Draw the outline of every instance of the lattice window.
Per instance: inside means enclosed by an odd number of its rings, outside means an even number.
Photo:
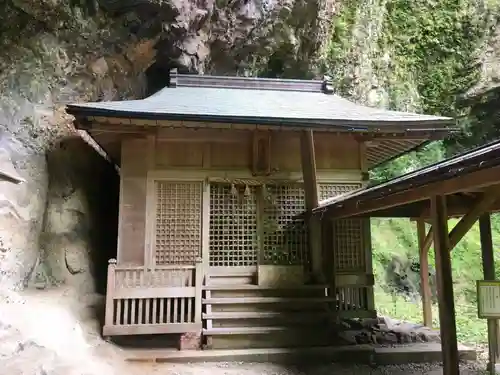
[[[335,267],[337,271],[344,272],[364,271],[366,266],[365,251],[363,237],[363,220],[359,219],[343,219],[334,221],[333,234],[334,256]],[[331,198],[340,194],[344,194],[350,191],[360,188],[361,184],[320,184],[319,189],[320,200]]]
[[[359,184],[332,184],[334,183],[326,184],[319,184],[319,200],[321,201],[327,199],[332,198],[339,195],[344,194],[349,192],[360,188],[362,186]]]
[[[201,256],[201,229],[202,207],[202,182],[183,182],[155,181],[156,212],[155,239],[155,256],[156,264],[193,264],[197,257]]]
[[[363,223],[361,219],[342,219],[336,221],[333,228],[334,254],[334,262],[336,270],[344,272],[364,271],[366,263],[363,236]]]
[[[251,266],[257,264],[258,245],[257,222],[257,187],[231,186],[230,184],[216,183],[211,185],[210,194],[210,241],[209,258],[210,266]]]
[[[263,200],[264,204],[263,211],[263,256],[262,263],[267,264],[283,265],[296,264],[307,264],[309,259],[308,252],[306,229],[303,220],[293,218],[305,210],[305,196],[303,186],[296,184],[294,185],[268,185],[263,188]]]

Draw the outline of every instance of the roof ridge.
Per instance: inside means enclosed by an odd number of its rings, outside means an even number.
[[[333,91],[329,77],[325,77],[321,80],[282,79],[278,78],[247,77],[237,76],[221,76],[190,74],[179,74],[175,68],[170,71],[170,78],[169,87],[185,87],[208,88],[245,89],[280,91],[293,91],[331,94]]]

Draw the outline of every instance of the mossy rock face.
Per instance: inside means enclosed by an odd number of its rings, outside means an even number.
[[[332,32],[325,55],[325,69],[330,72],[340,92],[359,101],[373,105],[399,110],[422,111],[429,114],[452,115],[464,114],[463,109],[456,99],[465,93],[479,81],[483,69],[476,63],[491,52],[484,51],[485,40],[489,38],[496,25],[500,6],[491,2],[486,6],[470,0],[459,1],[444,0],[437,3],[424,0],[400,0],[378,1],[351,0],[340,2],[334,19]]]
[[[386,287],[389,292],[401,294],[402,295],[413,300],[416,300],[420,298],[421,289],[420,272],[420,265],[418,261],[398,256],[393,256],[391,260],[386,267],[385,271]],[[429,282],[434,299],[437,299],[436,288],[436,279],[434,267],[429,266]]]

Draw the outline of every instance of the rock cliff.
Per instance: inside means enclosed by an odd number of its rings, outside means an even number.
[[[64,374],[77,373],[83,366],[70,359],[76,352],[83,363],[93,356],[86,344],[101,345],[97,320],[107,261],[116,252],[118,174],[113,166],[96,152],[94,145],[75,131],[63,107],[68,102],[141,98],[165,85],[171,67],[185,71],[205,73],[304,77],[319,74],[319,53],[326,38],[335,3],[331,0],[213,0],[193,1],[171,0],[7,0],[0,3],[0,170],[14,170],[27,181],[19,186],[0,181],[0,335],[4,338],[0,347],[0,368],[8,368],[10,373]],[[91,374],[112,373],[111,369],[85,369]]]
[[[446,0],[440,7],[430,11],[431,2],[398,0],[356,0],[352,1],[312,0],[0,0],[0,170],[14,170],[27,181],[19,186],[0,181],[0,367],[9,369],[8,373],[61,374],[81,373],[83,367],[88,374],[115,373],[117,366],[107,367],[98,358],[117,355],[100,340],[97,320],[107,259],[113,256],[116,246],[118,175],[116,169],[96,152],[95,146],[73,128],[72,118],[65,113],[64,104],[71,102],[141,98],[163,87],[167,82],[170,69],[211,74],[303,78],[317,76],[326,71],[332,73],[339,91],[366,104],[446,114],[455,111],[454,90],[464,91],[473,86],[473,93],[484,92],[497,78],[497,35],[485,42],[486,31],[496,22],[482,2]],[[479,60],[483,68],[480,80],[469,68]],[[101,355],[97,356],[89,344],[99,348]],[[338,14],[331,28],[333,14]],[[86,366],[91,361],[97,368]]]

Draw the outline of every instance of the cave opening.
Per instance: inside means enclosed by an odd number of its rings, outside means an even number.
[[[147,80],[147,90],[146,95],[149,96],[154,94],[168,85],[170,80],[170,68],[168,65],[159,63],[160,62],[154,62],[145,72]]]
[[[146,97],[154,94],[160,90],[168,86],[170,82],[170,71],[176,67],[180,74],[186,74],[193,73],[188,68],[175,63],[172,59],[164,57],[159,57],[149,67],[145,72],[147,81]]]
[[[53,242],[57,244],[66,244],[66,248],[61,250],[65,259],[69,279],[75,276],[73,283],[88,283],[81,290],[92,290],[101,295],[106,295],[107,271],[109,259],[116,258],[117,254],[119,192],[119,176],[115,166],[98,153],[92,144],[76,135],[64,139],[46,155],[49,175],[49,197],[48,202],[56,206],[51,211],[57,211],[60,218],[59,228],[56,230],[48,223],[47,235],[51,237],[64,237],[66,242]],[[75,251],[84,252],[81,247],[74,246],[79,243],[86,243],[86,254],[70,254],[68,260],[68,252],[72,247]],[[103,306],[95,306],[95,313],[97,318],[102,321],[104,311]],[[75,258],[82,263],[79,271],[80,265],[69,267],[68,262],[76,262]],[[78,285],[74,286],[79,289]]]

